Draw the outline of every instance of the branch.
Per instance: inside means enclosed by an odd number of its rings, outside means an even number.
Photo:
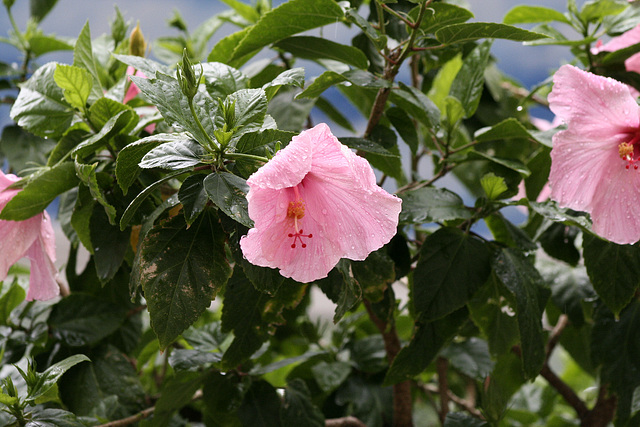
[[[447,376],[448,366],[448,360],[442,357],[438,357],[436,361],[436,366],[438,377],[438,390],[440,397],[440,406],[439,417],[442,424],[444,424],[446,419],[447,414],[449,409],[448,407],[450,390],[448,386]]]
[[[368,427],[364,423],[357,418],[352,416],[345,417],[325,420],[325,427]]]
[[[130,425],[149,417],[155,410],[155,406],[143,410],[136,414],[129,417],[99,425],[98,427],[121,427]],[[201,390],[197,390],[192,397],[192,401],[200,399],[203,395]]]
[[[132,416],[122,419],[106,423],[97,427],[120,427],[130,425],[142,420],[152,415],[155,410],[155,407],[150,407]]]
[[[408,380],[393,385],[394,410],[393,417],[393,425],[396,427],[413,427],[412,416],[412,407],[411,382]],[[401,348],[400,341],[392,318],[390,323],[377,317],[371,306],[371,302],[364,298],[363,303],[371,320],[382,335],[389,365],[392,363]]]
[[[447,397],[456,404],[473,416],[478,418],[484,420],[485,418],[481,412],[477,409],[473,403],[456,395],[451,390],[447,390]],[[426,392],[435,394],[439,394],[439,389],[437,386],[429,384],[420,384],[419,387]]]
[[[545,363],[540,373],[540,374],[555,389],[576,412],[578,416],[581,420],[585,418],[589,412],[589,411],[586,405],[569,385],[568,385],[551,370],[546,362]]]

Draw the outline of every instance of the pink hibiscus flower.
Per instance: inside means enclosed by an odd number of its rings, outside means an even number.
[[[401,200],[377,186],[374,173],[368,162],[340,143],[325,124],[320,124],[293,138],[290,144],[246,180],[250,189],[247,196],[249,215],[256,225],[239,241],[244,255],[251,264],[279,269],[283,276],[305,283],[325,277],[341,258],[363,260],[371,253],[390,241],[396,232],[401,204]]]
[[[56,282],[57,270],[54,264],[56,256],[55,251],[55,239],[51,221],[47,213],[45,212],[23,221],[12,221],[0,220],[0,281],[6,278],[9,268],[22,257],[27,257],[30,261],[30,283],[26,298],[28,301],[35,300],[46,300],[51,299],[59,295],[60,291],[58,283]],[[19,190],[6,188],[20,179],[14,175],[6,175],[0,171],[0,212]]]
[[[613,79],[592,74],[570,65],[564,65],[555,73],[553,89],[548,98],[551,110],[567,124],[567,129],[554,134],[551,155],[552,162],[549,180],[552,191],[550,196],[563,207],[589,212],[592,219],[594,232],[616,243],[625,244],[637,242],[640,238],[640,216],[638,210],[640,199],[640,172],[638,162],[640,158],[640,108],[630,93],[628,86]]]

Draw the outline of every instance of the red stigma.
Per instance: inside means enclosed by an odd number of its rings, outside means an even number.
[[[290,238],[294,237],[294,240],[292,244],[291,243],[291,248],[296,248],[296,243],[299,239],[302,248],[306,248],[308,246],[303,242],[302,238],[311,238],[314,236],[311,233],[307,235],[303,234],[303,230],[301,229],[300,228],[299,232],[293,233],[289,233],[288,236]]]

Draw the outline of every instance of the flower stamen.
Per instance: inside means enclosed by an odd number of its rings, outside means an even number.
[[[298,220],[304,217],[306,208],[305,203],[301,198],[297,186],[293,188],[297,199],[290,202],[287,211],[287,217],[292,218],[295,231],[295,233],[289,233],[288,236],[290,238],[295,238],[290,248],[296,248],[296,243],[299,239],[302,248],[306,248],[307,245],[303,242],[302,238],[312,238],[313,236],[311,233],[307,235],[303,234],[303,230],[299,228]]]

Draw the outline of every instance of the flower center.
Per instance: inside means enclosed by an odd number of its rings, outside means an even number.
[[[640,148],[640,132],[636,132],[632,137],[629,142],[623,142],[618,145],[618,151],[620,158],[626,161],[628,163],[624,167],[629,170],[632,166],[635,171],[639,169],[638,163],[640,160],[640,155],[636,155],[636,148]]]
[[[287,217],[292,219],[295,231],[295,233],[289,233],[288,237],[294,239],[291,248],[296,248],[296,243],[299,239],[302,248],[306,248],[307,245],[303,242],[302,238],[312,238],[313,236],[311,233],[307,235],[303,234],[303,229],[299,228],[299,223],[297,222],[305,216],[305,202],[300,196],[297,185],[294,189],[296,200],[289,202],[289,205],[287,209]]]

